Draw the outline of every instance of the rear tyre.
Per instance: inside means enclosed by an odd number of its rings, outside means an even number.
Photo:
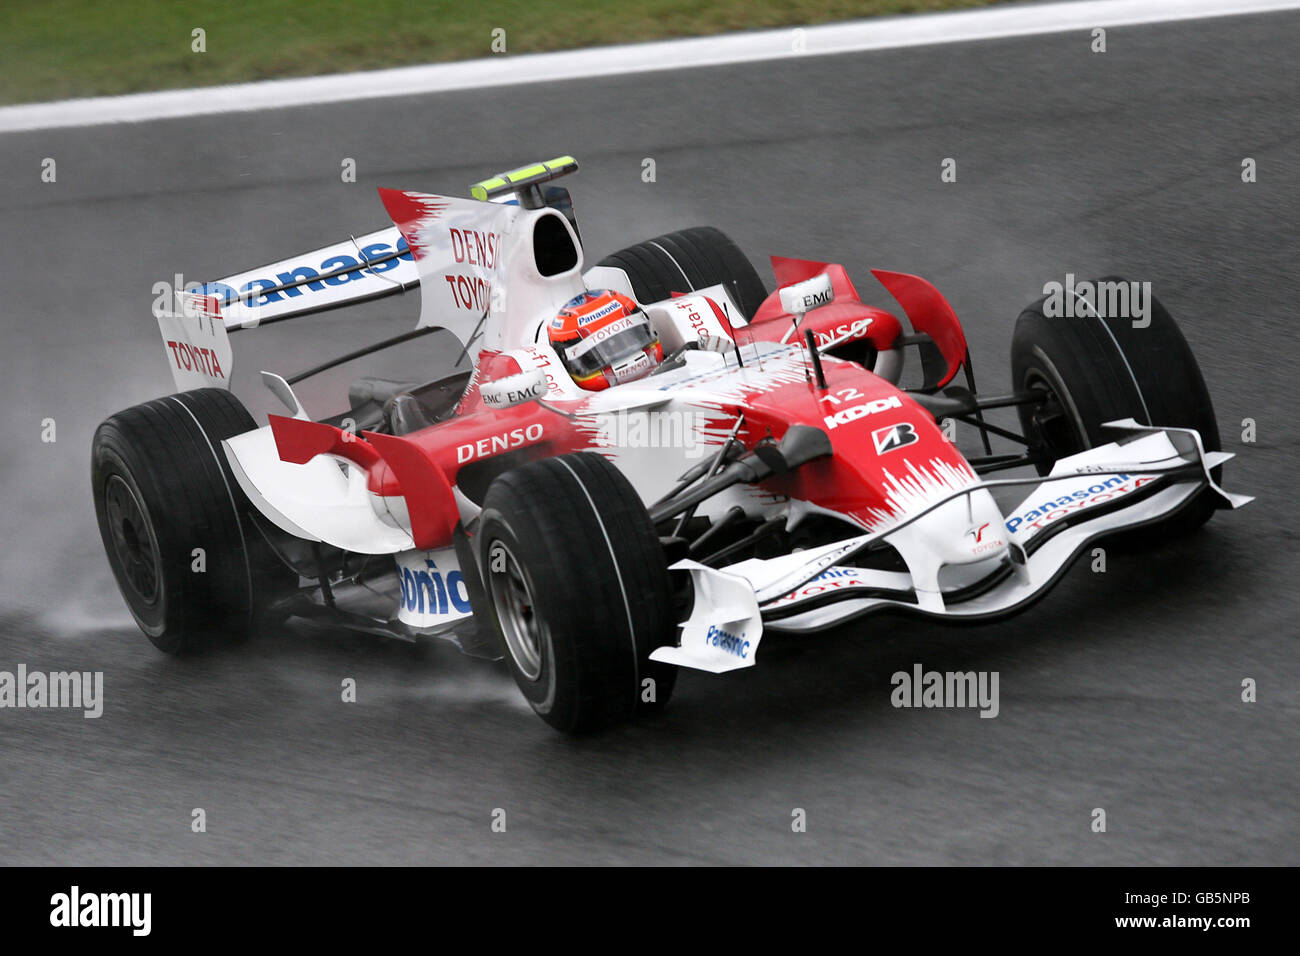
[[[198,389],[138,405],[111,416],[98,428],[93,439],[91,476],[96,514],[106,554],[121,592],[137,624],[153,644],[166,653],[183,653],[237,640],[252,631],[263,603],[296,584],[296,578],[276,559],[268,543],[248,517],[250,507],[226,461],[220,441],[257,427],[236,397],[221,389]]]
[[[605,257],[596,265],[621,269],[628,275],[636,299],[642,303],[666,300],[675,292],[691,292],[721,283],[733,283],[738,305],[746,321],[750,320],[767,295],[763,282],[747,257],[729,237],[714,227],[700,226],[669,233],[624,249]]]
[[[660,543],[643,503],[627,479],[602,456],[581,452],[527,464],[495,478],[486,495],[478,536],[482,576],[495,629],[514,679],[536,713],[555,728],[567,732],[585,732],[665,707],[675,686],[676,667],[647,659],[653,649],[673,642],[674,624],[669,576]]]
[[[1056,460],[1116,439],[1121,434],[1102,427],[1104,422],[1131,417],[1143,424],[1196,429],[1207,452],[1221,449],[1215,412],[1198,364],[1172,316],[1157,299],[1150,299],[1150,325],[1135,329],[1132,318],[1089,315],[1071,318],[1044,315],[1045,296],[1026,307],[1017,320],[1011,346],[1012,386],[1017,390],[1037,389],[1047,394],[1042,406],[1020,406],[1019,413],[1024,434],[1048,453],[1048,459],[1037,467],[1045,475]],[[1207,488],[1183,509],[1157,526],[1167,534],[1187,533],[1203,524],[1217,507],[1217,497]],[[1095,282],[1125,282],[1121,277],[1109,276]]]

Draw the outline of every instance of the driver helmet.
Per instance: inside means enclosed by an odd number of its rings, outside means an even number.
[[[663,346],[647,315],[631,298],[611,290],[597,289],[583,292],[566,303],[548,325],[549,340],[573,379],[582,388],[595,391],[642,378],[654,370],[663,361]]]

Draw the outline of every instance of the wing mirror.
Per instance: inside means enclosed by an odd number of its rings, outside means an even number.
[[[787,314],[802,316],[813,309],[830,304],[834,297],[830,277],[823,273],[809,279],[781,288],[779,294],[782,307]]]
[[[480,383],[479,390],[483,401],[486,406],[493,409],[504,409],[517,406],[542,397],[547,394],[549,387],[545,371],[537,368],[506,376],[492,381]]]

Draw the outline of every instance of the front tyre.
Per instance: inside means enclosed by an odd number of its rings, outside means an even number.
[[[624,249],[605,257],[596,265],[624,270],[637,300],[642,303],[666,300],[675,292],[682,293],[700,290],[721,283],[727,283],[745,320],[750,320],[766,298],[766,290],[760,277],[747,257],[729,237],[714,227],[700,226],[665,234]]]
[[[537,715],[564,733],[590,731],[666,705],[676,680],[676,668],[647,658],[654,648],[673,642],[674,622],[669,576],[660,543],[643,503],[627,479],[609,462],[596,454],[578,453],[526,464],[496,478],[487,492],[478,530],[480,564],[493,622],[514,679]]]
[[[1027,306],[1017,320],[1011,344],[1013,387],[1017,390],[1037,390],[1045,395],[1042,404],[1018,408],[1025,436],[1045,454],[1038,471],[1045,475],[1056,460],[1117,439],[1121,433],[1102,427],[1105,422],[1132,417],[1141,424],[1196,429],[1207,452],[1221,449],[1214,408],[1196,359],[1169,311],[1152,295],[1149,302],[1149,325],[1134,327],[1133,317],[1099,316],[1081,303],[1074,317],[1045,315],[1046,296]],[[1217,505],[1217,496],[1207,488],[1185,507],[1158,525],[1160,531],[1173,535],[1193,530],[1208,520]],[[1122,278],[1111,276],[1094,281],[1094,289],[1102,283],[1126,283]]]

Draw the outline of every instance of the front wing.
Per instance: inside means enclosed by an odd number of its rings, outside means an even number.
[[[1012,615],[1038,599],[1057,581],[1089,543],[1102,536],[1158,522],[1175,514],[1208,488],[1226,508],[1238,508],[1253,499],[1223,491],[1210,472],[1233,456],[1204,450],[1198,433],[1191,429],[1152,428],[1128,419],[1107,424],[1125,435],[1121,440],[1058,461],[1050,476],[977,482],[955,492],[887,529],[772,559],[752,559],[715,570],[687,560],[673,568],[691,574],[695,597],[691,613],[681,625],[680,644],[655,649],[652,659],[717,673],[752,666],[763,631],[803,633],[828,629],[860,616],[887,609],[907,611],[938,619],[978,623]],[[953,569],[939,598],[918,591],[909,572],[855,567],[852,557],[907,534],[908,527],[950,501],[983,489],[994,490],[1034,485],[1025,500],[1005,513],[1005,547],[989,560]]]

